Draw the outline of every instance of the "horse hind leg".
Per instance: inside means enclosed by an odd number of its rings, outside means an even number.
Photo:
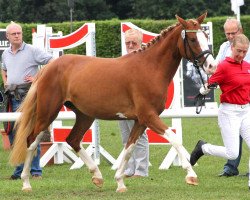
[[[81,141],[85,132],[88,130],[92,123],[93,123],[94,119],[87,116],[83,114],[79,111],[75,109],[72,110],[76,113],[76,119],[75,124],[72,129],[69,135],[66,139],[67,143],[72,147],[79,156],[89,169],[93,176],[92,177],[92,182],[98,187],[102,187],[103,183],[103,178],[101,173],[97,165],[93,160],[87,153],[85,149],[81,146]]]
[[[32,112],[28,117],[31,119],[25,124],[22,120],[20,127],[18,125],[17,133],[22,129],[22,131],[26,132],[30,132],[26,130],[31,129],[31,134],[29,134],[27,138],[24,140],[27,140],[27,151],[26,156],[24,162],[24,167],[21,176],[23,183],[22,191],[30,191],[32,190],[29,179],[30,172],[30,168],[37,146],[41,140],[42,137],[44,133],[43,131],[45,131],[56,117],[62,105],[61,106],[60,100],[55,100],[57,99],[53,98],[51,100],[52,103],[48,105],[46,100],[44,100],[43,95],[41,96],[37,95],[36,101],[33,103],[36,104],[36,109]],[[24,109],[24,113],[25,113],[25,109],[23,108]],[[31,114],[33,114],[35,116],[33,116]],[[16,137],[15,140],[17,139]]]
[[[44,131],[48,129],[49,126],[53,121],[56,117],[62,105],[61,105],[59,101],[53,101],[53,106],[48,107],[46,101],[42,101],[42,100],[38,101],[37,99],[37,111],[35,123],[33,133],[28,136],[27,141],[28,148],[27,150],[27,154],[24,163],[24,167],[22,172],[21,177],[23,181],[23,185],[22,190],[25,191],[31,191],[32,189],[29,181],[30,169],[31,164],[35,153],[35,151],[42,138],[44,134]]]
[[[168,128],[165,132],[163,136],[165,138],[169,141],[176,150],[180,158],[182,166],[182,168],[186,170],[187,172],[186,178],[185,179],[187,184],[194,185],[198,185],[198,180],[197,176],[190,163],[187,159],[185,155],[187,151],[186,150],[182,144],[183,143],[179,142],[179,138],[176,135],[172,130]]]
[[[194,185],[198,185],[198,181],[197,176],[186,156],[185,156],[187,151],[182,144],[182,143],[176,134],[169,128],[165,125],[159,117],[160,116],[148,116],[148,120],[149,119],[146,124],[150,129],[156,132],[169,141],[171,145],[175,148],[181,161],[182,168],[186,170],[187,172],[186,178],[185,179],[187,184]]]
[[[30,168],[34,155],[36,149],[44,134],[43,130],[36,138],[33,143],[29,146],[25,160],[23,170],[21,174],[21,178],[23,182],[22,192],[23,191],[28,192],[32,191],[32,188],[30,184],[29,178],[30,172]]]

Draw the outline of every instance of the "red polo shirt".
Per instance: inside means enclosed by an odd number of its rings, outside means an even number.
[[[250,65],[247,61],[242,61],[242,63],[236,63],[235,60],[229,57],[225,57],[227,58],[219,64],[216,71],[209,79],[209,84],[216,83],[218,83],[222,92],[220,99],[221,103],[225,102],[226,103],[237,104],[242,105],[246,104],[250,102]]]

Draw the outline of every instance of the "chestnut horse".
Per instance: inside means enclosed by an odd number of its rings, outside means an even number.
[[[117,192],[123,192],[127,190],[124,181],[124,170],[127,163],[139,137],[145,130],[148,127],[159,134],[170,142],[177,151],[181,160],[182,168],[186,170],[187,174],[185,179],[188,184],[197,185],[198,181],[197,176],[185,156],[185,149],[178,139],[169,127],[163,123],[159,116],[164,109],[164,105],[167,98],[167,91],[166,89],[173,78],[176,72],[182,57],[200,64],[207,73],[212,72],[216,67],[214,58],[209,50],[206,34],[201,29],[200,25],[203,21],[207,13],[205,13],[196,19],[187,20],[187,21],[176,15],[178,22],[164,30],[145,47],[135,52],[116,58],[101,58],[76,55],[66,55],[62,56],[46,66],[39,72],[19,110],[22,114],[16,123],[17,130],[13,149],[10,158],[10,164],[15,165],[24,162],[24,167],[21,177],[23,181],[22,191],[30,191],[31,187],[29,179],[29,170],[34,153],[43,133],[56,118],[62,106],[65,105],[71,109],[76,115],[75,123],[72,130],[66,140],[69,145],[74,149],[89,169],[92,174],[92,182],[100,188],[103,183],[102,175],[98,167],[80,144],[83,137],[83,132],[87,131],[93,122],[95,118],[107,120],[125,120],[130,119],[135,120],[135,123],[124,151],[123,159],[115,174],[115,179],[117,183]]]

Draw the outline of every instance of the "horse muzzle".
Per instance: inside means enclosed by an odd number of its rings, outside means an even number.
[[[203,65],[203,68],[206,74],[209,75],[213,74],[216,70],[217,68],[217,64],[212,55],[209,55],[205,61]]]

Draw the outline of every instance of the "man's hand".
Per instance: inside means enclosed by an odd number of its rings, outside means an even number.
[[[32,83],[34,81],[34,77],[27,75],[24,79],[25,82]]]

